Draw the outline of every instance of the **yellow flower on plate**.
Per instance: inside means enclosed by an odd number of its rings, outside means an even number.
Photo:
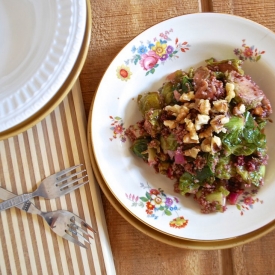
[[[174,219],[169,223],[170,225],[170,227],[179,228],[177,229],[184,228],[186,225],[187,227],[188,221],[189,220],[186,220],[183,216],[179,216],[181,217],[178,217]]]
[[[156,41],[156,45],[151,48],[155,53],[161,57],[166,53],[167,44],[163,44],[158,41],[157,43]]]
[[[128,67],[123,64],[124,65],[118,66],[116,72],[117,70],[117,77],[123,81],[125,81],[129,80],[132,74],[132,72],[131,72],[129,67]]]

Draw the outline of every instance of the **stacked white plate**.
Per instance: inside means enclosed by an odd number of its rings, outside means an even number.
[[[83,41],[85,31],[87,16],[87,7],[86,0],[45,0],[41,1],[33,0],[0,0],[0,35],[1,39],[0,50],[0,133],[16,126],[28,119],[39,111],[58,92],[70,73],[78,57]]]

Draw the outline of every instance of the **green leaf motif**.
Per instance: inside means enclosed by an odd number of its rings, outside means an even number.
[[[256,62],[260,60],[261,59],[261,55],[258,55],[256,58]]]
[[[171,210],[170,212],[167,208],[164,212],[167,216],[171,216],[172,215]]]
[[[241,210],[241,206],[238,204],[236,204],[237,209],[240,210]]]
[[[151,198],[151,197],[150,193],[146,192],[146,196],[149,201]]]
[[[148,202],[148,199],[145,197],[140,197],[140,200],[144,202]]]
[[[115,120],[121,120],[121,118],[117,116],[116,115]]]
[[[143,202],[141,201],[138,205],[143,208],[145,206]]]

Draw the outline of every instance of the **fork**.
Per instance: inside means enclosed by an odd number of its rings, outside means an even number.
[[[43,212],[37,208],[34,204],[29,201],[25,201],[27,202],[17,205],[16,207],[28,213],[35,214],[39,215],[44,218],[47,223],[54,232],[65,239],[74,243],[84,248],[87,248],[83,243],[78,240],[79,239],[90,244],[89,238],[94,238],[88,233],[87,229],[91,230],[93,233],[97,233],[94,229],[83,220],[79,217],[68,211],[64,210],[59,210],[47,212]],[[15,197],[16,195],[12,193],[1,187],[0,188],[0,199],[6,200]]]
[[[31,193],[19,195],[9,199],[1,203],[0,204],[0,212],[27,201],[34,197],[38,196],[43,197],[47,199],[54,199],[73,191],[83,185],[89,182],[88,180],[84,181],[85,178],[87,178],[87,174],[83,175],[86,171],[85,169],[77,172],[76,169],[83,164],[80,164],[63,170],[55,174],[51,175],[44,179],[35,191]],[[75,174],[71,172],[75,170]],[[80,183],[78,182],[83,181]]]

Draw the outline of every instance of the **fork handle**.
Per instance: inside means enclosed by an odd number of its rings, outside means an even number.
[[[2,211],[10,208],[23,203],[26,201],[27,201],[33,197],[34,197],[34,193],[27,193],[29,194],[24,194],[16,196],[5,201],[1,203],[0,204],[0,212]]]

